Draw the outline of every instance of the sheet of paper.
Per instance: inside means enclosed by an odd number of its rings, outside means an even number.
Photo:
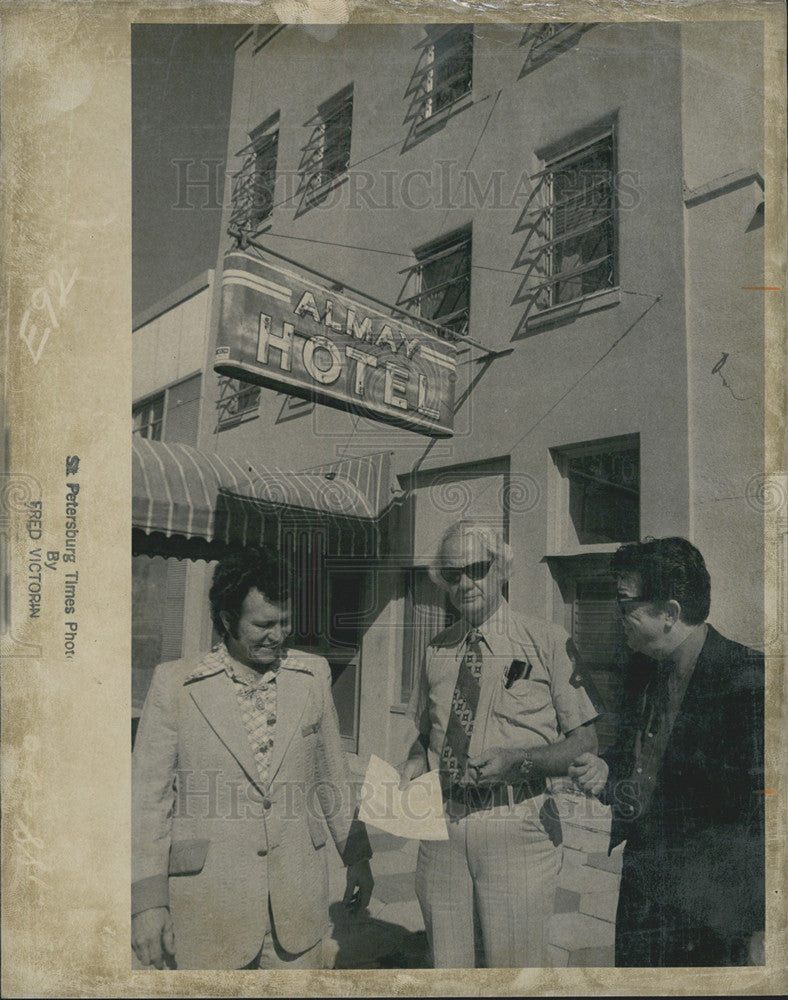
[[[401,792],[399,788],[399,774],[394,767],[373,754],[370,759],[362,789],[359,819],[393,835],[405,838],[425,840],[447,840],[448,835],[437,771],[429,772],[410,782]]]

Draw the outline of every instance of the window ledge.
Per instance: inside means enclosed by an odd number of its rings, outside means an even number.
[[[613,542],[611,543],[597,543],[568,545],[560,551],[549,552],[545,555],[544,559],[555,559],[568,558],[585,555],[606,554],[611,554],[617,551],[625,542]]]
[[[390,706],[390,713],[393,714],[403,715],[406,714],[407,707],[407,703],[398,703]]]
[[[526,332],[530,333],[559,324],[573,321],[578,317],[592,312],[611,307],[619,303],[621,296],[619,287],[588,294],[580,299],[547,308],[529,317],[526,322]]]
[[[344,171],[314,190],[315,191],[308,192],[304,200],[305,207],[315,207],[323,202],[330,192],[344,183],[348,181],[348,167]]]
[[[243,423],[260,418],[259,410],[241,414],[217,422],[216,431],[221,432],[237,426]]]
[[[451,103],[446,105],[433,115],[425,119],[417,124],[414,130],[415,135],[421,137],[426,135],[443,124],[454,115],[459,113],[469,107],[473,104],[473,93],[470,91],[459,97]]]

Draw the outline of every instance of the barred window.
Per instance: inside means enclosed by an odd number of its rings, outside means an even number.
[[[240,170],[233,176],[232,209],[230,227],[251,236],[258,232],[270,218],[273,212],[279,142],[278,111],[250,134],[251,142],[239,155],[244,157]]]
[[[543,205],[535,211],[534,229],[543,239],[529,254],[535,261],[536,285],[532,288],[538,308],[545,308],[579,299],[586,295],[613,287],[617,284],[614,164],[614,138],[612,132],[552,161],[532,179],[544,190]]]
[[[467,333],[469,319],[472,243],[470,229],[462,229],[415,251],[417,263],[406,269],[407,279],[405,287],[412,292],[397,303],[408,309],[417,311],[421,316],[458,333]]]
[[[565,541],[581,545],[635,541],[640,537],[640,451],[638,434],[553,450],[553,457],[563,481],[563,497],[559,505],[563,509]]]
[[[255,416],[259,408],[260,394],[260,387],[243,381],[225,376],[219,378],[219,395],[217,401],[217,429],[221,430]]]
[[[302,185],[308,197],[314,197],[327,185],[345,173],[350,161],[353,103],[353,88],[351,84],[319,107],[317,115],[305,124],[312,129],[310,138],[305,148],[301,166],[303,178]]]
[[[519,45],[526,47],[527,53],[521,76],[542,65],[562,53],[574,47],[584,33],[595,26],[594,22],[549,22],[528,24]]]
[[[279,133],[276,131],[265,137],[255,149],[252,209],[252,217],[254,222],[261,223],[269,218],[273,210],[278,148]]]
[[[472,87],[473,52],[473,25],[458,25],[453,27],[437,26],[428,29],[422,57],[422,65],[418,72],[421,78],[421,120],[427,120],[471,91]]]

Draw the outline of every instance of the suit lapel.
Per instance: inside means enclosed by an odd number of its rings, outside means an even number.
[[[719,647],[719,635],[712,627],[707,625],[707,635],[691,676],[666,748],[665,758],[676,752],[682,759],[685,755],[685,748],[689,740],[690,746],[696,746],[699,735],[699,728],[703,723],[708,710],[708,700],[712,684],[711,672],[718,659]]]
[[[295,663],[289,663],[285,659],[277,677],[277,716],[273,750],[270,763],[269,776],[269,783],[273,780],[282,763],[286,751],[304,714],[308,698],[309,689],[307,681],[311,674]]]
[[[252,782],[259,785],[259,778],[256,764],[247,733],[242,722],[233,685],[225,673],[223,671],[193,681],[190,686],[190,694],[198,708],[218,737],[238,762]]]

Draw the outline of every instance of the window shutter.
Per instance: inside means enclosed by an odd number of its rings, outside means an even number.
[[[194,446],[197,441],[202,376],[198,374],[177,384],[167,390],[166,441],[177,442]]]
[[[185,597],[187,562],[183,560],[169,559],[167,563],[166,597],[162,611],[161,630],[161,649],[162,661],[178,659],[182,656],[183,632],[183,620]]]

